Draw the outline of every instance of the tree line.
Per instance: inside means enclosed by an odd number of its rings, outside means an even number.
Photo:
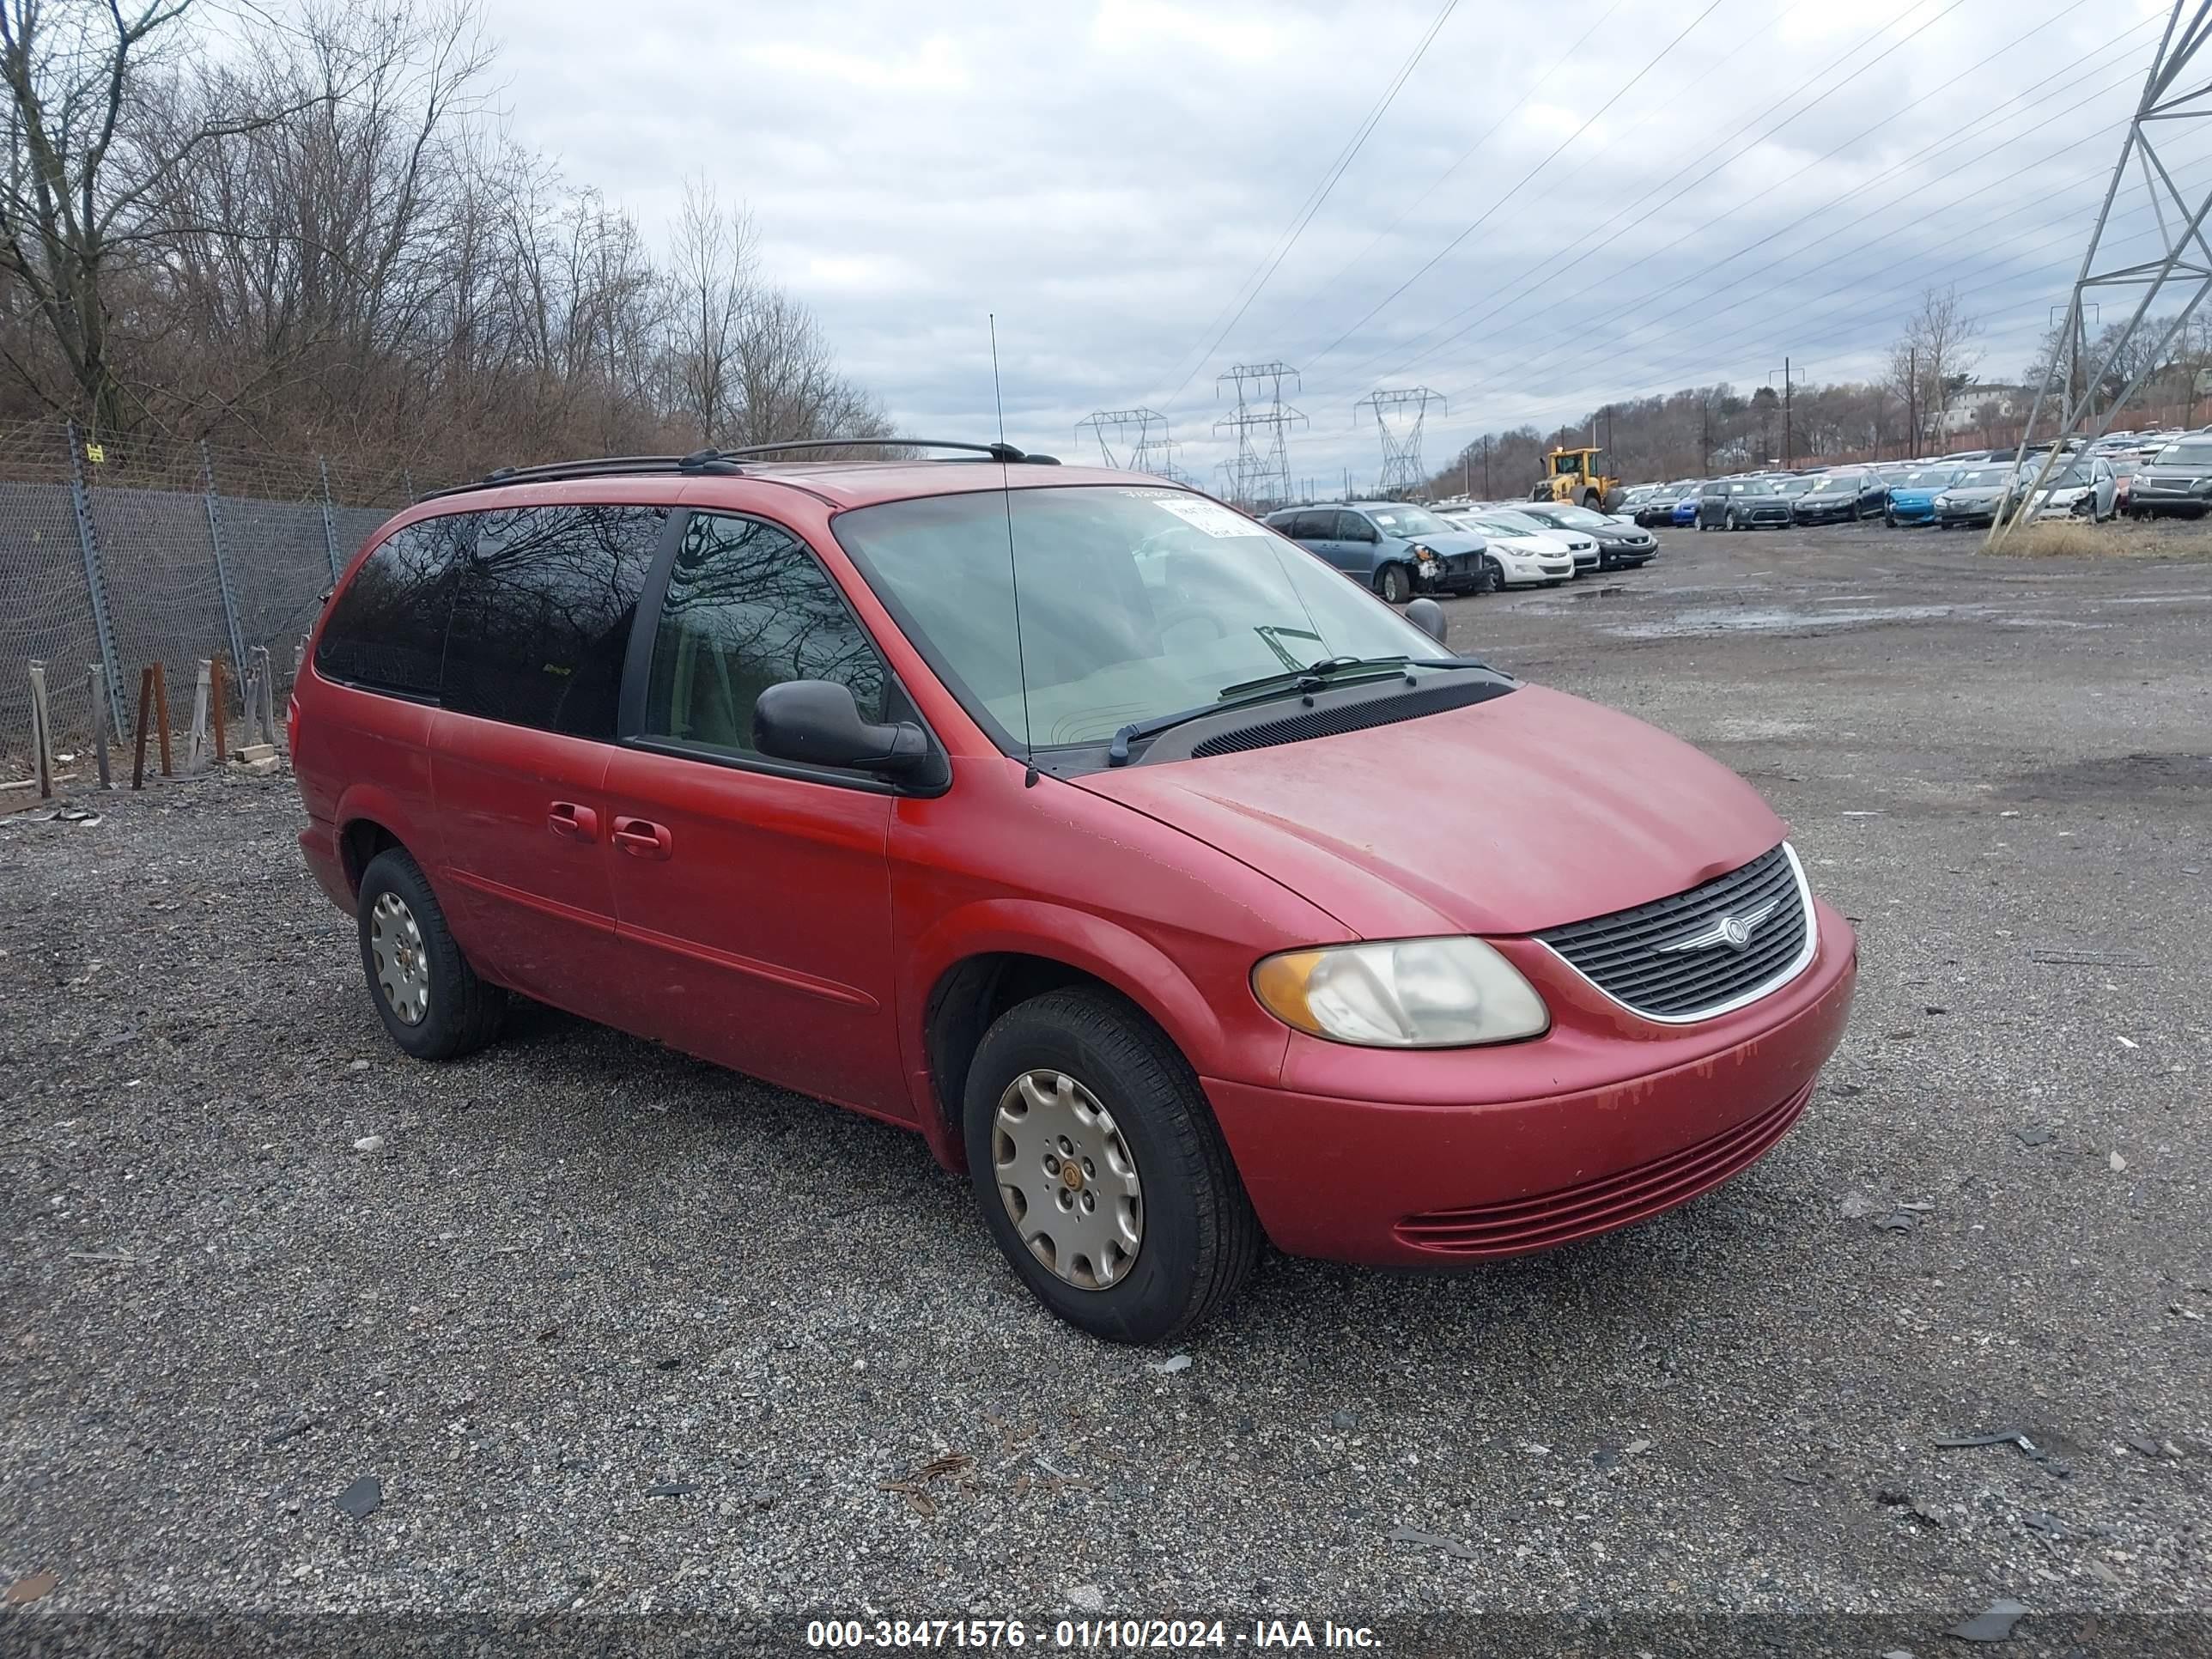
[[[1962,309],[1953,289],[1926,291],[1889,352],[1887,374],[1874,380],[1834,383],[1795,381],[1784,395],[1778,369],[1771,383],[1744,390],[1724,381],[1606,404],[1577,422],[1545,432],[1532,425],[1480,434],[1431,477],[1428,494],[1498,498],[1525,495],[1544,471],[1547,450],[1595,444],[1608,451],[1601,464],[1628,482],[1698,477],[1770,466],[1917,456],[2016,442],[2033,398],[2057,359],[2053,400],[2068,386],[2121,426],[2158,414],[2191,426],[2212,401],[2198,387],[2212,384],[2212,312],[2190,319],[2160,351],[2171,319],[2149,319],[2130,334],[2119,321],[2073,331],[2053,328],[2015,382],[1991,383],[1982,375],[1987,362],[1981,321]],[[2057,409],[2047,404],[2039,430],[2057,418]]]
[[[0,67],[9,165],[0,182],[0,418],[75,418],[91,436],[205,440],[287,452],[326,449],[450,475],[528,459],[886,432],[875,400],[843,374],[807,306],[760,272],[750,216],[693,179],[665,258],[654,258],[632,216],[500,131],[490,100],[494,57],[470,0],[403,0],[374,7],[309,0],[280,14],[216,9],[205,0],[0,0]]]

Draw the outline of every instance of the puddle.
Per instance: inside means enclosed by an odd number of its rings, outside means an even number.
[[[1734,633],[1774,633],[1950,617],[1977,613],[1965,607],[1942,605],[1877,606],[1830,610],[1795,607],[1712,607],[1687,609],[1668,619],[1614,627],[1605,630],[1615,637],[1650,639]]]

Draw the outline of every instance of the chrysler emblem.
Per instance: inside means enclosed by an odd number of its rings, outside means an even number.
[[[1777,911],[1781,902],[1776,898],[1742,911],[1726,915],[1696,932],[1656,948],[1660,951],[1668,953],[1695,951],[1724,945],[1739,951],[1747,948],[1756,930]]]

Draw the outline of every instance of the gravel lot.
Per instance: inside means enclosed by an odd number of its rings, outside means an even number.
[[[0,835],[0,1060],[6,1072],[0,1583],[56,1575],[33,1610],[0,1614],[0,1646],[40,1616],[169,1610],[927,1613],[1208,1611],[1362,1620],[1451,1610],[1869,1613],[1859,1652],[1923,1642],[2002,1596],[2027,1605],[2022,1639],[2094,1612],[2212,1609],[2212,563],[1987,561],[1963,537],[1846,531],[1730,537],[1674,532],[1647,570],[1450,606],[1455,646],[1653,720],[1740,769],[1789,819],[1815,884],[1858,923],[1863,960],[1856,1024],[1797,1132],[1747,1175],[1680,1213],[1607,1239],[1466,1275],[1397,1275],[1270,1258],[1232,1316],[1170,1358],[1096,1344],[1045,1316],[998,1261],[962,1182],[939,1172],[918,1139],[541,1009],[521,1010],[501,1047],[454,1067],[419,1066],[386,1045],[362,985],[351,931],[301,869],[289,778],[89,797],[102,822],[11,821]],[[368,1475],[380,1505],[356,1521],[336,1500]]]

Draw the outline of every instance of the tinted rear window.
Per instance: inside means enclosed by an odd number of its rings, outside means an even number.
[[[593,506],[499,510],[478,514],[476,540],[457,587],[445,659],[441,700],[456,712],[577,736],[612,738],[624,655],[637,603],[665,520],[665,509],[636,507]]]
[[[394,532],[373,551],[340,594],[318,641],[314,666],[325,678],[428,699],[439,692],[442,653],[467,515],[453,515],[420,522]]]

